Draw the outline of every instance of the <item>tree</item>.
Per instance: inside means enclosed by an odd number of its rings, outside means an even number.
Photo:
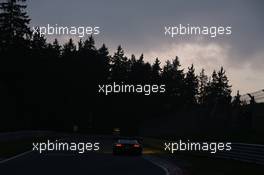
[[[205,73],[205,71],[203,68],[201,72],[200,73],[200,74],[198,78],[199,80],[198,95],[199,93],[198,98],[198,103],[202,105],[205,103],[207,92],[206,90],[208,85],[208,77]]]
[[[78,51],[81,52],[83,51],[84,47],[83,45],[85,44],[83,42],[81,38],[78,42]]]
[[[207,89],[207,94],[206,103],[210,105],[217,103],[220,104],[230,104],[231,100],[231,86],[229,85],[229,81],[225,73],[225,71],[222,66],[221,68],[218,72],[214,71],[213,70],[212,79]]]
[[[218,70],[217,82],[218,92],[218,97],[221,101],[222,99],[224,103],[230,103],[231,101],[231,91],[232,93],[231,88],[233,86],[229,85],[229,81],[226,75],[226,73],[222,66],[219,72]]]
[[[54,54],[58,59],[60,57],[61,53],[61,45],[60,47],[59,43],[57,39],[55,39],[52,45],[52,49],[54,53]]]
[[[74,44],[72,39],[71,39],[67,42],[69,43],[64,44],[63,48],[63,52],[62,52],[64,57],[69,57],[74,56],[74,55],[76,52],[76,48],[75,44]]]
[[[110,58],[108,49],[105,45],[104,43],[98,50],[99,59],[101,67],[100,69],[102,69],[102,73],[103,77],[102,75],[103,80],[107,80],[107,79],[109,76],[109,72],[110,66],[109,61],[110,63]]]
[[[115,55],[110,58],[110,67],[111,79],[115,81],[119,82],[127,80],[129,66],[128,61],[126,56],[125,58],[124,51],[121,46],[118,46],[117,51],[113,54]]]
[[[250,103],[251,105],[256,103],[255,98],[254,96],[249,93],[246,94],[248,95],[250,99]]]
[[[31,45],[31,49],[34,51],[38,52],[43,50],[47,48],[46,38],[44,36],[40,36],[38,33],[34,33],[32,37]],[[39,28],[35,29],[39,32]]]
[[[109,56],[109,52],[108,49],[104,43],[101,47],[101,48],[98,49],[98,54],[102,56],[103,57],[108,57]]]
[[[93,36],[92,35],[86,40],[85,40],[83,48],[86,50],[91,51],[95,51],[96,50],[95,43]]]
[[[0,18],[0,50],[3,50],[5,46],[5,48],[12,48],[11,46],[15,44],[20,45],[25,44],[26,39],[30,40],[29,39],[31,34],[31,30],[28,26],[30,20],[25,11],[25,10],[27,6],[25,5],[24,4],[26,0],[7,0],[7,1],[0,3],[0,11],[1,9]]]
[[[150,81],[149,78],[150,80],[151,71],[151,67],[148,67],[146,63],[144,61],[144,56],[145,55],[141,54],[138,60],[136,59],[134,55],[131,56],[130,63],[130,67],[129,78],[132,82],[137,83],[146,83]]]
[[[188,67],[188,72],[186,73],[185,82],[185,94],[184,96],[188,106],[193,105],[197,103],[198,87],[198,79],[196,75],[195,74],[195,70],[193,65],[192,63],[191,67]]]
[[[160,78],[161,70],[162,70],[160,66],[161,63],[160,62],[158,58],[156,58],[155,61],[152,66],[152,78],[151,78],[153,82],[160,82]]]
[[[136,59],[135,55],[133,54],[132,53],[130,60],[130,62],[131,66],[135,65],[137,60]]]
[[[162,78],[163,81],[166,85],[166,92],[171,96],[178,97],[178,102],[180,103],[182,102],[180,98],[183,96],[184,84],[184,74],[183,69],[180,69],[180,64],[179,57],[176,56],[175,59],[172,60],[172,64],[169,60],[165,62],[167,63],[166,64],[163,69]]]
[[[241,96],[238,90],[236,95],[237,96],[235,96],[233,101],[232,102],[232,106],[234,107],[238,107],[242,105],[242,102],[240,98],[241,98]]]

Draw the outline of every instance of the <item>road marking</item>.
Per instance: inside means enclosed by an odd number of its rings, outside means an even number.
[[[14,156],[0,161],[0,164],[5,163],[7,162],[15,159],[23,156],[32,152],[33,152],[33,150],[29,150],[29,151],[24,152]]]
[[[181,175],[183,174],[181,169],[175,165],[169,162],[164,159],[160,158],[156,156],[146,155],[145,155],[142,157],[146,160],[147,160],[157,166],[164,170],[166,175]]]
[[[7,162],[15,159],[21,157],[34,151],[35,150],[31,149],[27,151],[14,156],[3,160],[0,160],[0,164],[5,163]],[[63,139],[58,139],[58,141],[62,140]]]
[[[149,157],[151,156],[142,156],[144,159],[159,167],[163,170],[165,171],[165,175],[170,175],[169,170],[163,165],[162,165],[156,161],[154,161],[154,160]]]

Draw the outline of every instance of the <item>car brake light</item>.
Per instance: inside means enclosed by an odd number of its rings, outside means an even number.
[[[138,144],[134,144],[134,148],[135,147],[139,148],[141,146]]]
[[[122,147],[122,144],[116,144],[116,147]]]

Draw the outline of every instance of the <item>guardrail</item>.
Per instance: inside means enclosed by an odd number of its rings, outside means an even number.
[[[252,163],[257,164],[264,165],[264,145],[258,144],[237,143],[232,143],[232,148],[230,151],[220,152],[213,154],[206,152],[194,152],[196,151],[189,152],[185,152],[187,155],[207,156],[206,157],[218,158],[236,160],[238,161]],[[164,151],[164,144],[165,140],[161,141],[163,140],[148,138],[144,139],[144,143],[149,146]],[[184,152],[182,152],[180,153],[184,153]]]
[[[219,152],[214,155],[215,156],[219,158],[225,158],[235,160],[252,163],[264,165],[264,145],[254,144],[236,143],[232,143],[232,150],[228,152]]]
[[[245,94],[240,96],[240,100],[246,103],[246,104],[250,104],[250,101],[252,97],[253,97],[256,103],[264,103],[264,89],[262,90],[261,90],[254,92]],[[233,99],[231,100],[234,100],[234,96]]]
[[[3,141],[9,141],[21,139],[25,139],[34,137],[43,136],[49,135],[53,133],[54,132],[48,131],[15,131],[17,132],[12,132],[0,133],[0,142]]]

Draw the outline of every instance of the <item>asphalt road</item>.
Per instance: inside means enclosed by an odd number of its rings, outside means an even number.
[[[147,174],[156,175],[165,175],[165,171],[159,167],[149,161],[145,159],[141,156],[116,156],[112,155],[110,151],[112,143],[109,139],[101,139],[102,148],[100,152],[91,152],[84,154],[78,154],[70,152],[51,152],[40,154],[36,152],[32,152],[0,164],[0,174],[3,175],[59,175],[102,175],[149,175]]]

